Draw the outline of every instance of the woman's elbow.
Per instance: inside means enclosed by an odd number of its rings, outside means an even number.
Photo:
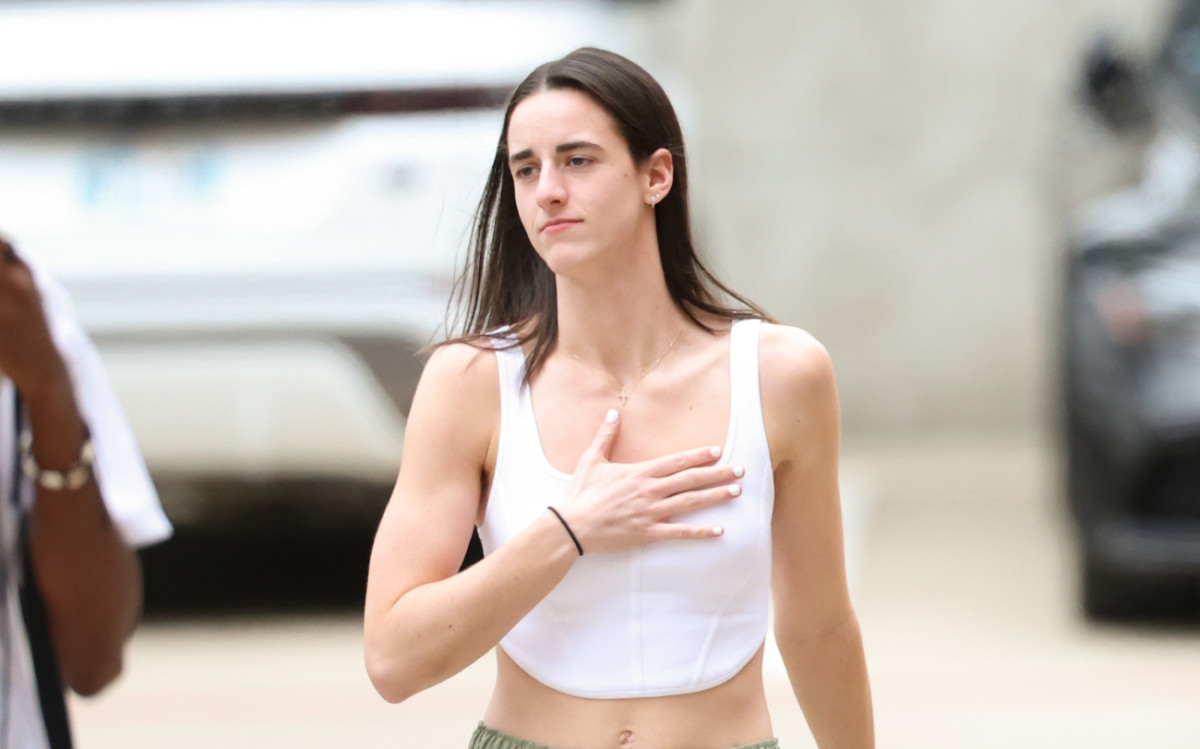
[[[365,660],[368,676],[377,693],[386,701],[393,704],[400,703],[422,690],[411,672],[399,658],[381,653],[375,653],[368,647]]]
[[[368,675],[377,693],[387,702],[393,704],[398,704],[411,697],[416,691],[409,689],[399,680],[392,678],[389,673],[368,667]]]

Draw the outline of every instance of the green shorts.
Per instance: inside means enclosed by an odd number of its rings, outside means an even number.
[[[488,727],[480,722],[471,739],[468,749],[554,749],[552,747],[517,738]],[[777,739],[773,738],[768,740],[730,749],[780,749]]]

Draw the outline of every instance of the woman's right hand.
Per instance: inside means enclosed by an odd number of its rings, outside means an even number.
[[[562,501],[555,506],[577,538],[584,552],[614,552],[646,545],[663,539],[704,539],[720,536],[724,531],[720,526],[687,524],[670,522],[671,516],[719,504],[739,495],[742,491],[737,481],[744,473],[740,466],[714,465],[721,453],[720,447],[703,447],[637,463],[613,463],[609,458],[619,427],[619,413],[610,409],[594,441],[581,456]]]

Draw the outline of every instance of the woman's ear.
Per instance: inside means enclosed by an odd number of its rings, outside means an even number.
[[[661,148],[650,155],[645,164],[646,188],[645,202],[650,205],[654,205],[661,201],[668,193],[673,183],[673,157],[669,150]]]

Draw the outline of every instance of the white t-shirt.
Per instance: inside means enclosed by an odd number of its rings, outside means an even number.
[[[24,253],[22,257],[34,272],[53,339],[69,370],[80,411],[90,430],[96,452],[94,474],[109,514],[126,542],[137,548],[166,539],[172,532],[131,431],[105,375],[98,352],[77,321],[66,291]],[[0,372],[0,608],[0,749],[42,749],[49,746],[38,696],[35,673],[20,598],[20,586],[24,583],[19,542],[20,520],[31,508],[36,496],[33,485],[20,474],[17,459],[18,442],[14,384]]]

